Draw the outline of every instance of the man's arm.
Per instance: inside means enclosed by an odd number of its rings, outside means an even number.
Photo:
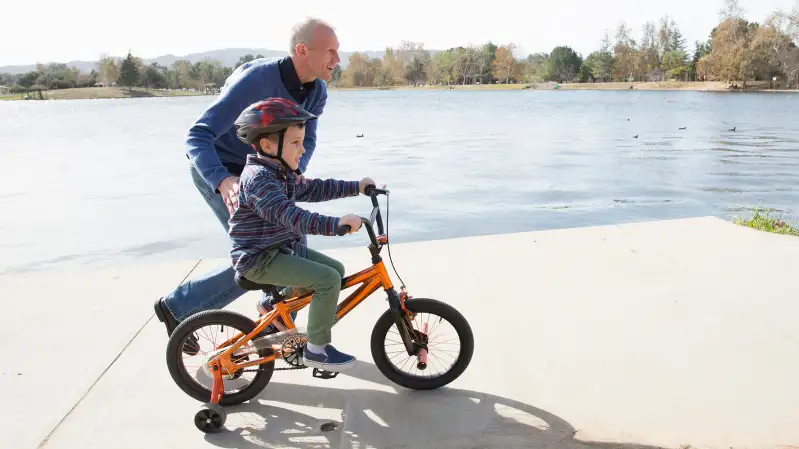
[[[186,136],[186,152],[201,176],[210,187],[216,192],[222,180],[231,175],[222,164],[214,148],[214,142],[219,136],[227,131],[246,107],[259,100],[258,95],[262,92],[263,82],[259,73],[251,69],[241,71],[237,78],[228,80],[220,95],[212,105],[208,107],[189,129]]]
[[[344,181],[332,179],[312,179],[296,185],[296,201],[307,202],[320,202],[360,195],[359,194],[360,181]]]
[[[309,234],[333,236],[339,223],[339,218],[308,211],[293,204],[286,196],[282,188],[275,182],[263,180],[253,180],[252,184],[247,187],[246,201],[251,209],[264,219],[271,222],[283,224],[294,232],[301,235]]]
[[[301,173],[305,173],[310,160],[316,148],[317,136],[317,131],[319,119],[308,121],[305,131],[305,136],[303,144],[305,152],[300,161],[298,169]],[[321,82],[320,84],[322,92],[320,101],[310,112],[318,117],[320,117],[326,105],[327,97],[327,88],[325,83]]]

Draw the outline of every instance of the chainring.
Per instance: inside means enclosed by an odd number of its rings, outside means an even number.
[[[298,335],[299,336],[292,336],[283,341],[281,348],[281,355],[284,361],[291,366],[296,367],[301,366],[301,355],[307,341],[307,337]]]
[[[301,355],[307,341],[307,337],[303,335],[297,335],[286,338],[281,345],[280,352],[281,358],[290,366],[283,368],[274,368],[275,371],[306,369],[307,367],[301,363]],[[241,371],[248,372],[255,372],[263,369],[259,367],[254,369],[246,369]]]

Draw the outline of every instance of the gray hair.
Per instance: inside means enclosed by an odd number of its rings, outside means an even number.
[[[300,22],[297,23],[292,27],[290,37],[290,45],[289,52],[291,56],[296,56],[296,45],[301,43],[307,46],[313,41],[316,30],[320,27],[327,28],[331,30],[335,29],[327,22],[317,18],[309,17]]]

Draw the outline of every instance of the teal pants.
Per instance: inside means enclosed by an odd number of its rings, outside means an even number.
[[[317,345],[325,345],[331,343],[331,330],[335,320],[335,313],[338,302],[342,279],[345,273],[345,268],[340,262],[309,248],[307,248],[307,259],[277,251],[266,251],[260,257],[254,268],[244,274],[244,277],[254,282],[289,287],[296,291],[314,290],[310,304],[307,330],[308,342]]]

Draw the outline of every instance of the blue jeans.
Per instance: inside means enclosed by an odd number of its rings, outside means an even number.
[[[231,264],[209,272],[200,278],[187,281],[164,298],[167,307],[175,318],[179,322],[198,312],[210,309],[222,309],[247,292],[236,285],[234,281],[235,272]],[[221,196],[213,191],[200,176],[193,165],[189,164],[192,178],[195,186],[224,228],[227,234],[228,226],[229,212]],[[292,320],[296,319],[296,312],[291,314]],[[307,239],[303,235],[303,240]]]

